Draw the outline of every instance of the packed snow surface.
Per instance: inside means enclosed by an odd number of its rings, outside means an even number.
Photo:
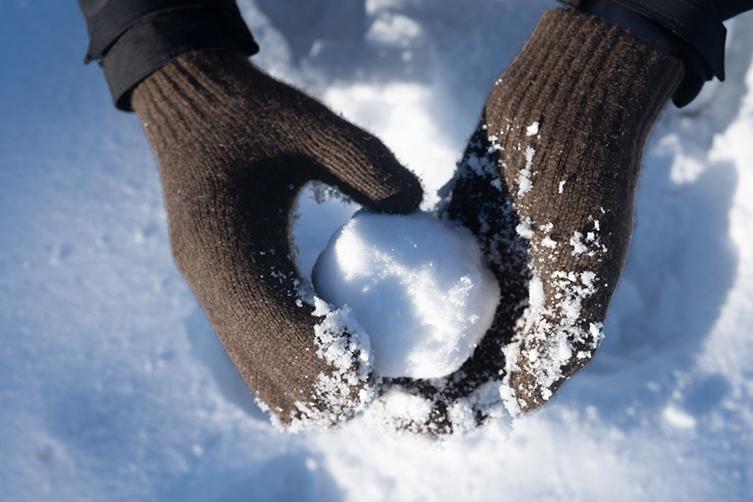
[[[725,83],[709,87],[691,109],[666,108],[645,154],[636,207],[636,225],[629,257],[605,324],[605,338],[593,362],[569,382],[542,410],[507,425],[496,422],[472,435],[438,445],[374,429],[362,418],[335,432],[278,433],[256,405],[172,261],[158,172],[137,118],[114,110],[99,68],[80,65],[88,42],[76,3],[53,0],[3,0],[0,49],[3,71],[0,81],[0,367],[0,501],[181,501],[252,502],[491,501],[750,501],[753,483],[753,15],[746,13],[729,26]],[[318,97],[349,119],[377,134],[425,182],[427,210],[437,198],[434,192],[450,178],[495,79],[517,54],[540,15],[556,3],[550,0],[238,0],[261,48],[255,64]],[[304,192],[294,233],[306,275],[330,237],[359,208]],[[425,401],[397,397],[407,414],[425,415]],[[560,183],[565,192],[578,180]]]
[[[469,231],[422,212],[405,215],[389,215],[360,211],[337,232],[319,258],[314,269],[313,282],[318,294],[325,300],[339,307],[348,305],[370,338],[375,374],[386,377],[435,378],[445,376],[458,369],[470,355],[491,324],[499,299],[499,288],[495,277],[486,267],[476,240]]]

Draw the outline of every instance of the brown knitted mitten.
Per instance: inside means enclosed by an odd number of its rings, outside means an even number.
[[[318,102],[260,72],[241,55],[228,51],[204,51],[186,54],[159,70],[138,86],[133,95],[133,105],[143,123],[158,161],[165,199],[174,259],[192,288],[226,350],[247,383],[283,424],[329,426],[343,421],[364,407],[372,393],[368,360],[357,331],[342,312],[318,313],[308,302],[291,258],[289,217],[298,190],[309,180],[319,180],[337,187],[359,203],[380,211],[409,212],[417,208],[423,194],[417,178],[403,168],[380,141],[334,114]]]
[[[650,129],[684,75],[681,61],[652,47],[625,30],[575,10],[555,9],[545,14],[517,59],[495,84],[454,179],[447,185],[445,215],[471,229],[479,240],[500,283],[502,298],[494,323],[470,360],[456,373],[440,381],[392,383],[433,401],[433,411],[426,424],[407,424],[408,428],[441,432],[467,427],[469,418],[480,424],[499,406],[501,389],[507,408],[514,413],[533,409],[548,401],[561,384],[590,360],[602,337],[603,321],[623,266],[631,235],[634,196],[642,154]]]

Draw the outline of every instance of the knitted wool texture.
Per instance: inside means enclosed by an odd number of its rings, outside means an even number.
[[[331,112],[317,101],[259,71],[240,54],[226,51],[203,51],[183,55],[147,78],[134,92],[133,105],[141,119],[158,162],[165,201],[174,260],[189,283],[226,350],[242,377],[283,424],[328,426],[342,422],[364,407],[371,394],[368,362],[355,332],[333,314],[326,316],[313,315],[291,257],[290,216],[298,190],[309,180],[319,180],[337,187],[359,203],[384,212],[408,212],[416,209],[423,195],[418,179],[403,168],[380,141]]]
[[[469,227],[479,240],[500,283],[502,298],[492,327],[467,363],[456,373],[440,381],[393,381],[393,385],[433,400],[433,410],[427,423],[401,423],[408,429],[444,433],[460,428],[452,419],[457,410],[469,409],[477,424],[484,422],[501,401],[497,390],[491,395],[481,386],[495,381],[509,412],[531,411],[549,400],[562,383],[591,359],[602,337],[602,327],[609,303],[623,267],[631,236],[634,198],[643,150],[653,124],[683,77],[682,62],[652,47],[625,30],[575,10],[557,9],[545,13],[519,56],[493,87],[454,179],[446,186],[444,215]]]

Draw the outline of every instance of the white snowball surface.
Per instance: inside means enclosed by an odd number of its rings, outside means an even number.
[[[374,370],[378,376],[388,377],[435,378],[445,376],[460,368],[491,325],[500,294],[497,281],[483,261],[477,242],[469,231],[421,212],[405,215],[389,215],[360,211],[335,234],[314,267],[313,281],[319,295],[335,306],[349,305],[360,323],[369,335],[374,356]]]

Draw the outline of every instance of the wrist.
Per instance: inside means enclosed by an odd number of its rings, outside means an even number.
[[[710,0],[672,0],[657,2],[642,0],[563,0],[581,11],[628,30],[636,36],[654,47],[678,58],[683,62],[686,75],[672,98],[678,107],[685,106],[697,96],[706,81],[716,76],[719,80],[724,80],[724,51],[726,31],[714,2]]]
[[[653,47],[626,30],[593,16],[570,9],[554,9],[544,15],[519,56],[496,84],[485,109],[485,122],[494,129],[491,133],[502,137],[502,150],[517,150],[516,138],[504,133],[512,129],[524,130],[536,121],[542,127],[564,130],[578,129],[579,134],[594,134],[607,143],[615,137],[642,139],[683,78],[682,64],[679,59]]]

